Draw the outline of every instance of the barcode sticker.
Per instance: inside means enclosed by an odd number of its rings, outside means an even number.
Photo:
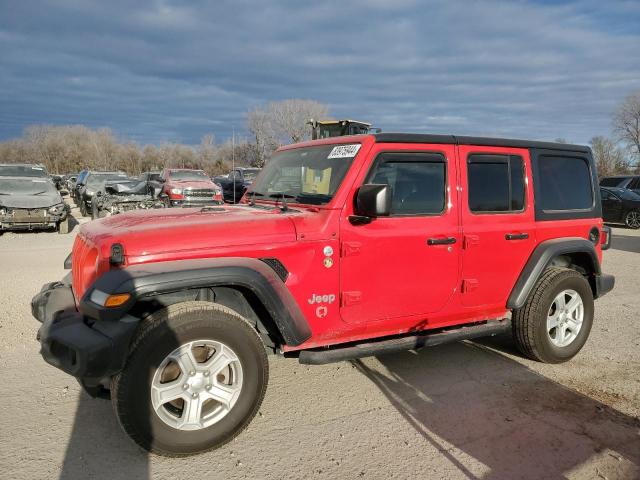
[[[350,158],[355,156],[359,150],[362,144],[350,144],[348,145],[341,145],[335,146],[329,154],[328,159],[337,158]]]

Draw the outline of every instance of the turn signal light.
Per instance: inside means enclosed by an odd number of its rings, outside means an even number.
[[[109,295],[106,300],[104,304],[105,307],[117,307],[122,305],[130,299],[131,295],[126,293],[124,294],[117,294]]]

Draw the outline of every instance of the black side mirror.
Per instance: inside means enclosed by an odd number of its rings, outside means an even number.
[[[352,224],[357,224],[370,223],[372,219],[383,216],[389,216],[391,212],[392,196],[390,187],[386,184],[364,184],[358,191],[356,195],[355,210],[355,215],[350,220]]]

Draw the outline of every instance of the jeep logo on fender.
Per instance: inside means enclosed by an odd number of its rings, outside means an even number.
[[[323,295],[313,294],[312,294],[311,298],[308,299],[308,303],[312,305],[315,304],[326,303],[330,304],[334,302],[336,298],[334,294]]]

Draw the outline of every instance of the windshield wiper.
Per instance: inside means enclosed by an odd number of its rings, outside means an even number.
[[[278,192],[270,195],[269,194],[269,198],[276,198],[274,199],[282,198],[282,204],[281,211],[284,212],[288,210],[288,206],[286,200],[287,198],[291,199],[295,199],[296,197],[292,195],[284,193],[285,192]],[[277,205],[277,200],[276,202],[276,207]]]
[[[249,193],[250,200],[249,204],[251,205],[249,206],[255,206],[255,196],[264,197],[265,195],[266,194],[255,191],[253,191]]]
[[[40,195],[48,192],[44,191],[41,191],[39,192],[34,193],[31,195]]]

